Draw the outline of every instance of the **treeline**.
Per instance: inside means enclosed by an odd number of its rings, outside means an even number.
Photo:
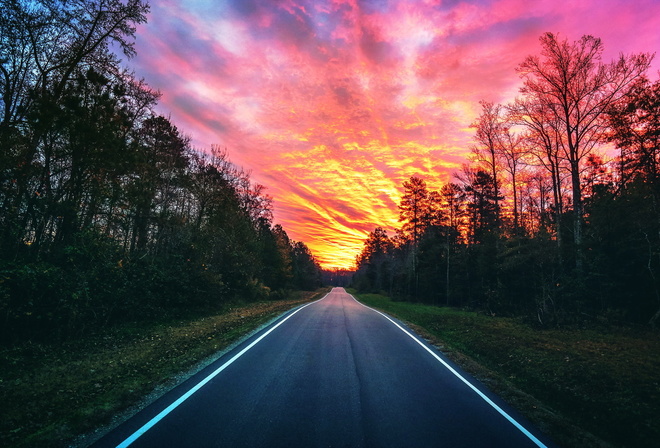
[[[476,308],[492,313],[526,315],[544,325],[597,319],[612,322],[657,323],[660,313],[660,82],[645,78],[653,54],[624,55],[610,63],[601,63],[602,41],[589,35],[572,44],[549,33],[541,36],[542,55],[527,57],[517,69],[524,82],[520,95],[513,103],[504,105],[482,102],[482,112],[474,124],[475,134],[471,160],[453,180],[437,191],[430,190],[423,179],[415,176],[403,184],[404,192],[399,206],[401,226],[392,237],[378,227],[369,236],[357,261],[358,270],[353,284],[362,290],[383,291],[402,300],[423,300],[438,304]]]
[[[272,223],[271,198],[264,193],[264,187],[252,182],[246,172],[230,163],[224,152],[215,147],[210,155],[192,149],[190,142],[169,119],[154,112],[159,95],[123,67],[113,48],[133,57],[135,26],[145,22],[149,6],[143,1],[96,0],[74,1],[2,1],[0,17],[0,272],[0,340],[4,342],[74,337],[100,326],[193,308],[209,309],[236,298],[252,300],[279,297],[289,289],[312,289],[320,283],[320,268],[304,243],[291,241],[282,227]]]

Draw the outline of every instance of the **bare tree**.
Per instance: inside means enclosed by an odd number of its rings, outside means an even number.
[[[502,127],[502,122],[501,118],[502,110],[502,106],[491,102],[481,101],[482,111],[476,122],[471,125],[476,129],[475,140],[478,144],[472,147],[472,151],[475,160],[492,177],[495,187],[494,195],[495,197],[495,209],[497,225],[499,226],[500,222],[499,186],[500,182],[499,176],[500,170],[499,158]]]
[[[511,131],[511,124],[507,121],[502,127],[499,135],[497,148],[503,163],[504,170],[510,175],[513,201],[514,227],[514,232],[519,232],[521,227],[520,222],[520,209],[521,207],[519,195],[519,179],[521,172],[525,166],[523,161],[527,153],[525,145],[526,138],[523,134]]]
[[[539,103],[530,98],[518,98],[508,106],[508,115],[513,125],[523,126],[526,130],[525,135],[527,151],[549,174],[552,186],[554,221],[557,245],[559,253],[561,253],[562,241],[561,228],[564,209],[564,185],[562,173],[566,161],[560,156],[560,139],[558,133],[559,126],[554,116],[543,103]]]
[[[525,83],[520,93],[541,105],[552,118],[550,122],[556,127],[556,138],[562,155],[568,162],[571,176],[572,194],[574,213],[574,240],[576,251],[576,269],[580,272],[583,268],[583,240],[582,231],[584,214],[581,181],[581,163],[603,137],[605,111],[627,92],[632,83],[648,69],[653,55],[644,53],[626,56],[622,55],[616,60],[607,64],[601,62],[603,47],[600,39],[588,35],[571,44],[566,40],[560,41],[553,33],[547,33],[540,37],[542,48],[542,56],[528,56],[517,69]]]

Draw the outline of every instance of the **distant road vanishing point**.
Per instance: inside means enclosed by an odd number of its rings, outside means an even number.
[[[322,299],[290,311],[266,328],[250,337],[212,364],[122,424],[95,443],[94,447],[458,447],[543,447],[552,445],[542,435],[478,382],[463,372],[399,322],[358,302],[342,288],[335,288]]]

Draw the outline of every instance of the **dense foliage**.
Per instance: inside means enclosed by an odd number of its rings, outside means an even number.
[[[133,39],[136,25],[144,22],[149,6],[141,0],[45,0],[26,2],[2,0],[0,15],[0,301],[1,341],[73,337],[97,326],[181,309],[214,307],[234,298],[255,299],[278,297],[289,288],[315,288],[320,281],[320,268],[304,243],[290,241],[282,226],[272,224],[271,201],[262,186],[252,183],[248,174],[229,162],[224,151],[214,148],[210,155],[193,150],[187,137],[168,119],[154,112],[159,95],[123,67],[114,49],[129,57],[134,55]]]
[[[542,57],[530,56],[518,68],[524,83],[520,96],[510,105],[497,105],[483,101],[481,114],[474,124],[475,133],[472,162],[438,191],[430,190],[423,179],[415,176],[403,184],[404,191],[400,206],[401,227],[392,238],[380,227],[371,232],[357,261],[358,270],[353,283],[363,291],[383,291],[400,299],[429,301],[438,304],[475,307],[493,313],[526,314],[543,324],[598,318],[619,321],[655,324],[660,315],[660,183],[657,166],[660,161],[660,80],[652,83],[644,76],[653,56],[646,54],[623,56],[609,64],[601,63],[602,43],[589,35],[572,44],[549,33],[542,36]]]

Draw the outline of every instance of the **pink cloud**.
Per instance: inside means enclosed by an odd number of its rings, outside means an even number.
[[[412,175],[423,174],[434,188],[439,188],[465,160],[473,133],[469,126],[479,112],[479,99],[505,103],[516,96],[520,81],[514,69],[527,55],[539,52],[538,37],[545,31],[557,32],[573,41],[586,33],[603,38],[607,61],[621,52],[655,51],[660,45],[660,3],[654,0],[569,2],[514,0],[451,3],[427,1],[359,2],[355,0],[302,1],[231,0],[223,3],[162,1],[153,5],[149,24],[138,30],[138,58],[134,61],[138,74],[164,93],[160,107],[203,150],[215,143],[227,148],[232,161],[252,171],[253,179],[266,185],[275,200],[275,215],[293,239],[305,241],[326,266],[349,266],[360,249],[363,237],[377,225],[392,229],[397,224],[397,206],[402,182]]]

